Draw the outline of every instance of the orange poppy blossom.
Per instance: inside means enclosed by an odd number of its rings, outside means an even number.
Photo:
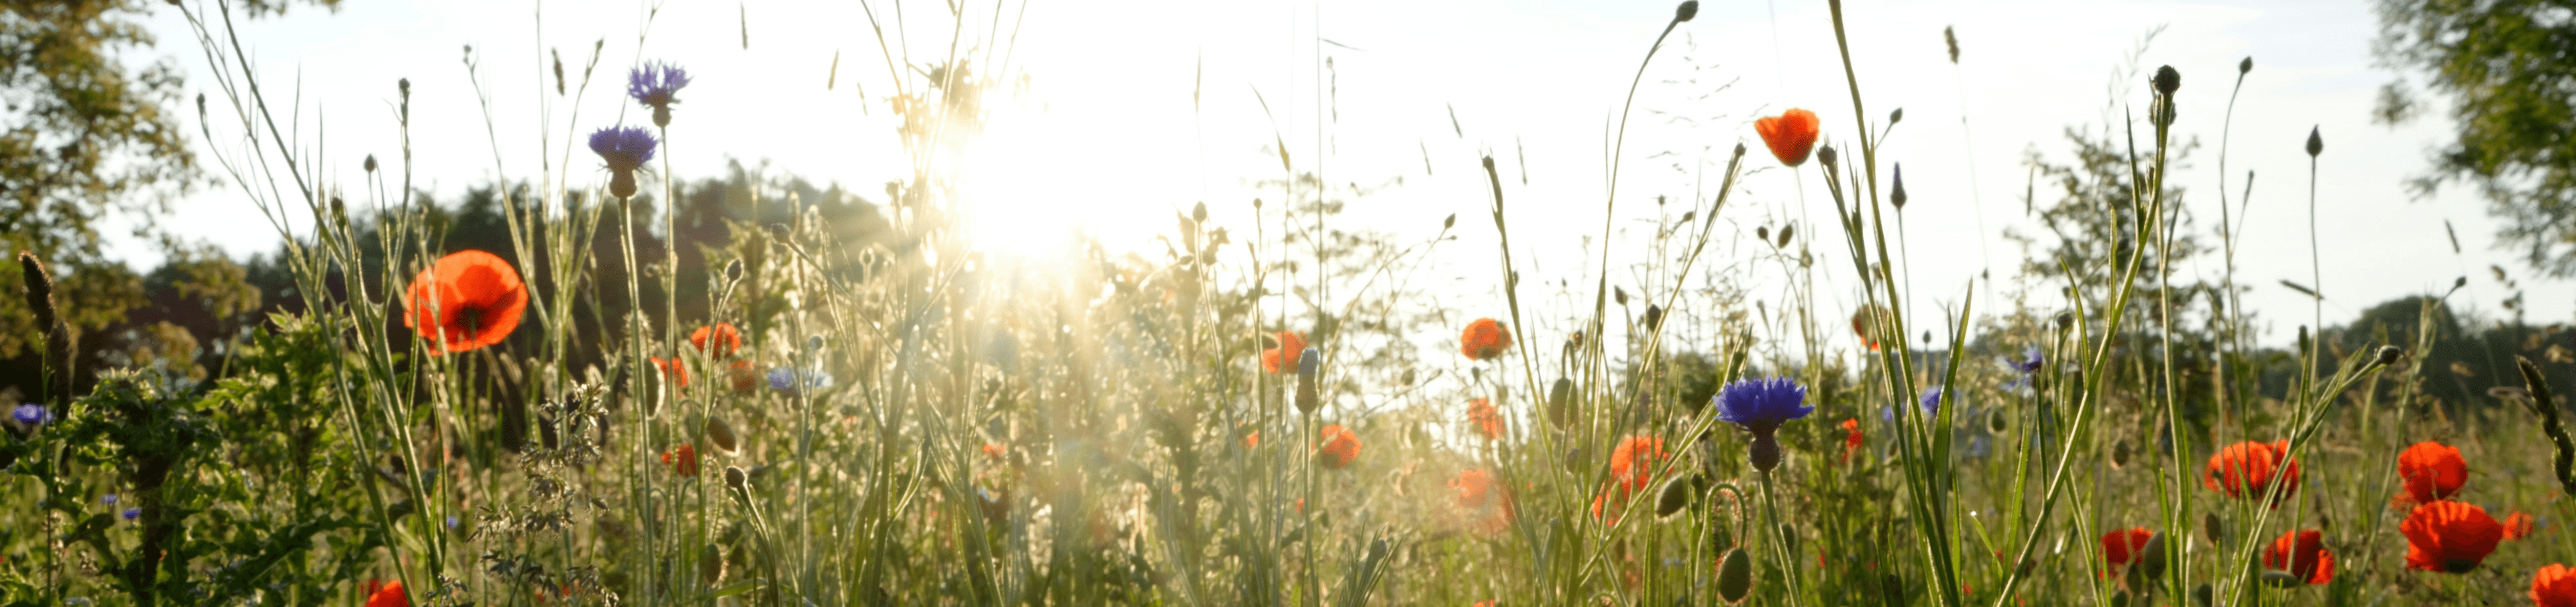
[[[2246,441],[2228,446],[2212,456],[2205,467],[2204,486],[2237,499],[2259,499],[2271,486],[2277,473],[2279,486],[2271,505],[2274,509],[2295,494],[2300,482],[2300,463],[2294,458],[2287,457],[2287,441],[2260,442]]]
[[[1810,110],[1791,108],[1779,116],[1759,118],[1753,126],[1775,157],[1785,165],[1792,167],[1800,166],[1809,159],[1819,135],[1820,118]]]
[[[691,333],[690,340],[694,346],[712,358],[719,358],[731,356],[741,347],[742,341],[739,330],[729,323],[717,323],[713,325],[699,327]]]
[[[1850,322],[1854,333],[1861,339],[1864,346],[1869,350],[1874,352],[1880,350],[1881,346],[1873,335],[1875,319],[1878,315],[1879,308],[1874,304],[1866,304],[1854,313]]]
[[[660,455],[661,462],[672,467],[675,474],[684,477],[693,478],[699,475],[699,458],[692,444],[682,444]]]
[[[2104,576],[2117,574],[2121,569],[2134,561],[2143,551],[2155,534],[2146,527],[2136,527],[2131,529],[2110,531],[2101,536],[2104,557],[2109,567]]]
[[[528,299],[526,286],[510,263],[488,252],[470,249],[448,254],[421,272],[410,285],[405,300],[405,324],[430,344],[432,355],[465,352],[497,344],[506,339],[521,321]]]
[[[1488,398],[1478,398],[1470,401],[1468,411],[1469,420],[1476,428],[1479,434],[1489,441],[1501,439],[1504,433],[1504,420]]]
[[[2416,506],[2400,526],[2400,531],[2408,539],[2409,549],[2406,558],[2408,569],[2452,573],[2464,573],[2473,570],[2496,548],[2504,533],[2502,526],[2481,508],[2458,501],[2440,500]]]
[[[1461,334],[1460,343],[1461,353],[1472,360],[1482,361],[1497,358],[1513,344],[1512,337],[1503,323],[1491,318],[1480,318],[1468,324]]]
[[[381,587],[371,592],[365,603],[365,607],[409,607],[408,599],[403,589],[402,581],[397,580],[388,582]]]
[[[1847,464],[1853,454],[1864,446],[1865,437],[1856,418],[1848,418],[1839,425],[1847,432],[1845,447],[1842,457],[1843,463]]]
[[[2519,540],[2530,536],[2534,530],[2533,525],[2534,521],[2530,514],[2518,511],[2510,513],[2502,522],[2504,540]]]
[[[2308,530],[2288,531],[2271,543],[2263,553],[2263,564],[2265,568],[2286,571],[2311,585],[2320,585],[2330,583],[2333,577],[2333,555],[2323,548],[2320,530]]]
[[[1318,450],[1318,462],[1328,469],[1341,469],[1350,465],[1360,452],[1361,443],[1352,431],[1338,424],[1322,427]]]
[[[751,360],[735,360],[728,365],[728,371],[731,387],[736,393],[750,393],[756,391],[759,386],[766,384],[764,377]]]
[[[2459,492],[2466,479],[2467,471],[2464,459],[2457,448],[2430,441],[2413,444],[2399,454],[2396,465],[2404,492],[2395,499],[2400,507],[2408,507],[2451,497]]]
[[[1449,485],[1455,490],[1454,505],[1468,517],[1467,526],[1479,536],[1491,536],[1504,530],[1513,521],[1514,509],[1510,494],[1499,485],[1493,474],[1483,469],[1469,469],[1461,471]]]
[[[1616,525],[1633,495],[1647,489],[1652,482],[1657,463],[1668,455],[1663,439],[1639,435],[1623,439],[1615,446],[1611,456],[1609,481],[1592,503],[1592,514],[1604,524]]]
[[[1274,336],[1279,345],[1275,348],[1265,349],[1261,355],[1261,362],[1266,373],[1275,374],[1293,372],[1298,358],[1307,346],[1304,336],[1300,333],[1291,331],[1281,331]]]
[[[686,364],[676,357],[667,360],[660,357],[649,357],[652,363],[658,368],[668,381],[672,381],[677,387],[687,387],[690,383],[690,376]]]
[[[2576,607],[2576,570],[2559,563],[2554,563],[2543,567],[2536,571],[2529,593],[2531,599],[2537,607]]]

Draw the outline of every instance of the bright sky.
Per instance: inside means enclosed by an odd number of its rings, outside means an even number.
[[[1641,55],[1673,12],[1673,2],[1488,0],[1002,2],[968,3],[959,54],[976,54],[1026,79],[1026,93],[1002,103],[969,176],[994,248],[1017,247],[1072,227],[1139,248],[1194,202],[1207,200],[1219,223],[1248,234],[1251,197],[1250,180],[1279,176],[1274,135],[1304,171],[1320,166],[1331,183],[1403,182],[1355,205],[1346,220],[1419,240],[1455,212],[1460,240],[1443,248],[1432,270],[1464,289],[1450,305],[1500,314],[1480,152],[1501,163],[1526,285],[1586,275],[1602,222],[1608,132]],[[2308,300],[2277,281],[2310,282],[2306,133],[2319,126],[2326,142],[2315,191],[2329,324],[2392,296],[2441,290],[2466,273],[2468,304],[2494,315],[2509,292],[2484,269],[2494,263],[2524,279],[2513,252],[2494,249],[2483,202],[2463,190],[2411,201],[2401,186],[2449,127],[2439,108],[2401,129],[2369,124],[2375,88],[2392,78],[2368,53],[2378,25],[2368,0],[2226,2],[2010,0],[1849,1],[1846,6],[1860,80],[1873,124],[1901,106],[1907,112],[1881,157],[1906,166],[1912,281],[1928,301],[1950,301],[1983,268],[2007,282],[2023,253],[2000,233],[2033,225],[2021,212],[2028,151],[2070,161],[2060,130],[2118,117],[2114,92],[2144,113],[2141,87],[2113,90],[2115,71],[2149,29],[2166,26],[2141,61],[2182,71],[2180,136],[2204,145],[2175,175],[2209,243],[2216,243],[2219,130],[2237,60],[2252,55],[2228,158],[2230,199],[2258,172],[2238,275],[2276,344],[2311,317]],[[670,129],[674,170],[690,178],[719,175],[727,156],[872,195],[905,170],[885,100],[896,90],[860,2],[668,2],[646,28],[645,5],[634,1],[348,0],[337,14],[301,6],[288,18],[236,23],[275,103],[301,98],[303,140],[355,194],[365,154],[397,167],[401,149],[391,110],[398,77],[412,80],[415,171],[425,188],[450,201],[474,183],[539,176],[541,157],[562,158],[566,135],[650,120],[621,94],[625,70],[641,59],[670,60],[694,75]],[[1777,266],[1745,264],[1752,228],[1830,212],[1821,181],[1808,169],[1805,200],[1749,128],[1754,117],[1800,106],[1822,114],[1827,141],[1851,141],[1855,123],[1824,2],[1808,0],[1717,1],[1679,28],[1649,68],[1629,127],[1617,209],[1623,231],[1634,232],[1658,195],[1689,201],[1702,171],[1712,191],[1730,147],[1746,142],[1753,174],[1723,214],[1718,267],[1740,267],[1777,296]],[[168,225],[241,254],[271,249],[277,235],[229,183],[188,198]],[[873,1],[891,46],[927,66],[952,52],[946,3]],[[178,11],[153,3],[162,51],[226,112]],[[546,51],[559,50],[574,79],[599,38],[606,50],[578,116],[553,92]],[[1820,241],[1822,313],[1847,314],[1855,297],[1837,240]],[[2523,280],[2533,322],[2564,321],[2576,307],[2567,282]],[[591,153],[575,150],[570,184],[586,188],[606,182]],[[2001,309],[2013,284],[1979,285],[1981,311]],[[1624,233],[1615,240],[1614,264],[1644,249],[1644,233]],[[1964,51],[1955,70],[1943,52],[1942,27],[1955,25]],[[2466,255],[2453,255],[2441,225],[2455,224]],[[469,77],[479,77],[492,109],[487,122]],[[459,51],[470,44],[481,70],[469,75]],[[140,263],[153,255],[132,244],[120,248]]]

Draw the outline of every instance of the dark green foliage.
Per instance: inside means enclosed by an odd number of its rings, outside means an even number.
[[[2416,73],[2430,90],[2450,97],[2456,134],[2430,154],[2434,169],[2411,184],[2421,196],[2450,181],[2472,186],[2489,201],[2489,212],[2503,220],[2502,245],[2520,248],[2530,266],[2556,277],[2576,276],[2576,59],[2576,25],[2566,3],[2550,0],[2512,0],[2473,2],[2454,0],[2381,0],[2377,6],[2383,29],[2375,49],[2382,63]],[[2383,122],[2398,123],[2418,110],[2403,84],[2393,83],[2383,91],[2378,114]]]

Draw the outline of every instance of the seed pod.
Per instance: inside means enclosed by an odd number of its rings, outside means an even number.
[[[1658,306],[1651,304],[1646,308],[1642,318],[1644,327],[1651,331],[1660,329],[1660,325],[1663,319],[1664,313]]]
[[[739,445],[737,435],[727,422],[721,417],[710,417],[705,424],[704,432],[710,444],[728,456],[737,454]]]
[[[1698,0],[1686,0],[1677,7],[1675,16],[1672,22],[1677,23],[1692,21],[1699,9],[1699,4]]]
[[[698,559],[699,577],[701,584],[712,587],[720,582],[725,572],[725,564],[720,547],[713,543],[707,543],[702,547]]]
[[[2178,71],[2169,65],[2158,67],[2152,81],[2153,87],[2160,95],[2169,96],[2173,95],[2180,85],[2181,81]]]
[[[1666,482],[1659,492],[1656,504],[1656,513],[1659,519],[1669,521],[1692,504],[1694,491],[1690,477],[1677,477]]]
[[[1908,199],[1902,179],[1901,163],[1893,166],[1892,191],[1889,197],[1891,203],[1899,212],[1903,209]]]
[[[368,154],[365,158],[362,164],[364,171],[371,173],[378,169],[378,162],[372,154]]]
[[[1716,588],[1721,599],[1731,605],[1742,603],[1748,596],[1753,584],[1751,557],[1740,547],[1729,550],[1720,561],[1717,572]]]
[[[1756,434],[1748,447],[1748,461],[1756,470],[1767,473],[1776,468],[1782,459],[1781,448],[1775,436],[1768,434]]]

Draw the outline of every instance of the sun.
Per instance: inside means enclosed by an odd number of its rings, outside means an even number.
[[[1018,256],[1034,261],[1069,259],[1086,238],[1111,251],[1141,251],[1151,245],[1156,235],[1172,229],[1174,213],[1196,202],[1195,194],[1178,185],[1201,182],[1195,144],[1185,118],[1175,119],[1116,102],[1119,91],[1053,90],[1052,95],[1024,93],[1009,101],[989,103],[982,132],[964,154],[962,195],[972,246],[988,254]]]

